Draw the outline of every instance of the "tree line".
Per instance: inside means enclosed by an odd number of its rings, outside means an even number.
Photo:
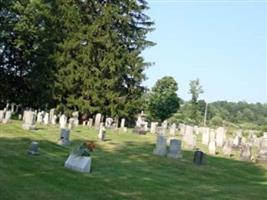
[[[57,106],[58,111],[77,110],[90,115],[100,112],[105,115],[112,116],[129,117],[140,111],[141,98],[145,90],[142,83],[145,78],[144,69],[151,64],[145,62],[141,54],[144,49],[155,44],[147,39],[146,34],[153,30],[153,23],[144,12],[149,8],[146,0],[0,0],[0,103],[12,102],[19,104],[23,107],[28,107],[45,109]]]

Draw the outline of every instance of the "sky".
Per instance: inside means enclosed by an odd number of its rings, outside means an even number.
[[[156,45],[145,50],[143,54],[145,61],[155,63],[145,71],[147,79],[143,84],[149,88],[152,88],[156,81],[164,76],[173,76],[179,85],[178,96],[186,100],[190,100],[189,87],[189,81],[199,78],[204,91],[200,98],[210,102],[221,100],[234,101],[246,101],[250,103],[254,103],[258,102],[267,103],[267,64],[266,60],[267,56],[267,1],[260,0],[248,1],[227,1],[215,0],[211,1],[153,0],[148,0],[150,9],[146,13],[155,23],[155,30],[146,37],[156,43]]]

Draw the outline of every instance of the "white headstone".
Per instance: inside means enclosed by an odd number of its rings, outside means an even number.
[[[65,163],[65,167],[79,172],[85,173],[89,173],[91,170],[91,161],[92,163],[91,157],[78,156],[71,154],[68,158]]]
[[[101,127],[100,126],[101,120],[102,117],[100,113],[97,113],[95,119],[94,127],[97,128]]]
[[[34,130],[35,128],[36,116],[34,112],[30,111],[25,111],[24,114],[24,124],[22,125],[23,129],[28,130]]]
[[[66,128],[67,122],[67,118],[64,114],[62,115],[61,115],[59,120],[60,128],[62,129]]]
[[[121,119],[120,128],[124,128],[125,126],[125,118],[123,118]]]
[[[43,120],[45,125],[48,125],[49,123],[49,113],[46,112],[44,116],[44,119]]]
[[[223,147],[225,138],[226,136],[226,132],[225,128],[221,127],[220,127],[216,129],[216,145],[219,147]]]
[[[158,122],[151,122],[151,125],[150,132],[154,134],[157,132]]]

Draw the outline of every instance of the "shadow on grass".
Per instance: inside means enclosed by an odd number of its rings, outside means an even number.
[[[267,199],[266,189],[267,185],[266,169],[262,166],[247,162],[243,162],[224,158],[207,156],[207,163],[203,166],[196,166],[192,164],[193,152],[189,151],[183,151],[183,158],[179,160],[163,157],[159,157],[152,154],[154,145],[150,143],[141,141],[137,142],[126,141],[116,143],[107,141],[97,143],[97,148],[91,155],[93,160],[92,165],[93,174],[84,174],[72,171],[64,168],[64,163],[73,147],[84,140],[74,140],[70,146],[64,147],[50,141],[44,140],[39,140],[40,152],[40,156],[29,156],[26,152],[31,142],[31,138],[0,138],[0,182],[2,186],[0,188],[1,199],[27,199],[31,198],[48,199],[238,199],[242,200],[255,199]]]

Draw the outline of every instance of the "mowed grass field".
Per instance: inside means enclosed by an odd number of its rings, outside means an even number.
[[[141,135],[127,133],[107,131],[107,142],[97,142],[97,131],[80,126],[71,131],[71,137],[72,145],[64,147],[57,144],[60,132],[58,127],[37,125],[38,130],[32,131],[26,131],[21,128],[22,122],[13,121],[9,124],[0,124],[0,200],[18,200],[41,199],[62,200],[112,199],[116,200],[123,199],[179,200],[199,200],[203,199],[218,200],[267,200],[267,166],[248,162],[239,161],[237,157],[229,159],[219,155],[215,157],[207,156],[207,163],[203,166],[196,166],[192,164],[193,152],[185,149],[183,151],[183,159],[178,160],[165,157],[159,157],[152,154],[156,138],[153,134]],[[64,168],[64,163],[73,147],[84,140],[96,140],[97,149],[92,154],[92,174],[84,174]],[[39,142],[40,150],[40,156],[29,156],[26,152],[32,140]],[[199,144],[200,149],[207,150]]]

